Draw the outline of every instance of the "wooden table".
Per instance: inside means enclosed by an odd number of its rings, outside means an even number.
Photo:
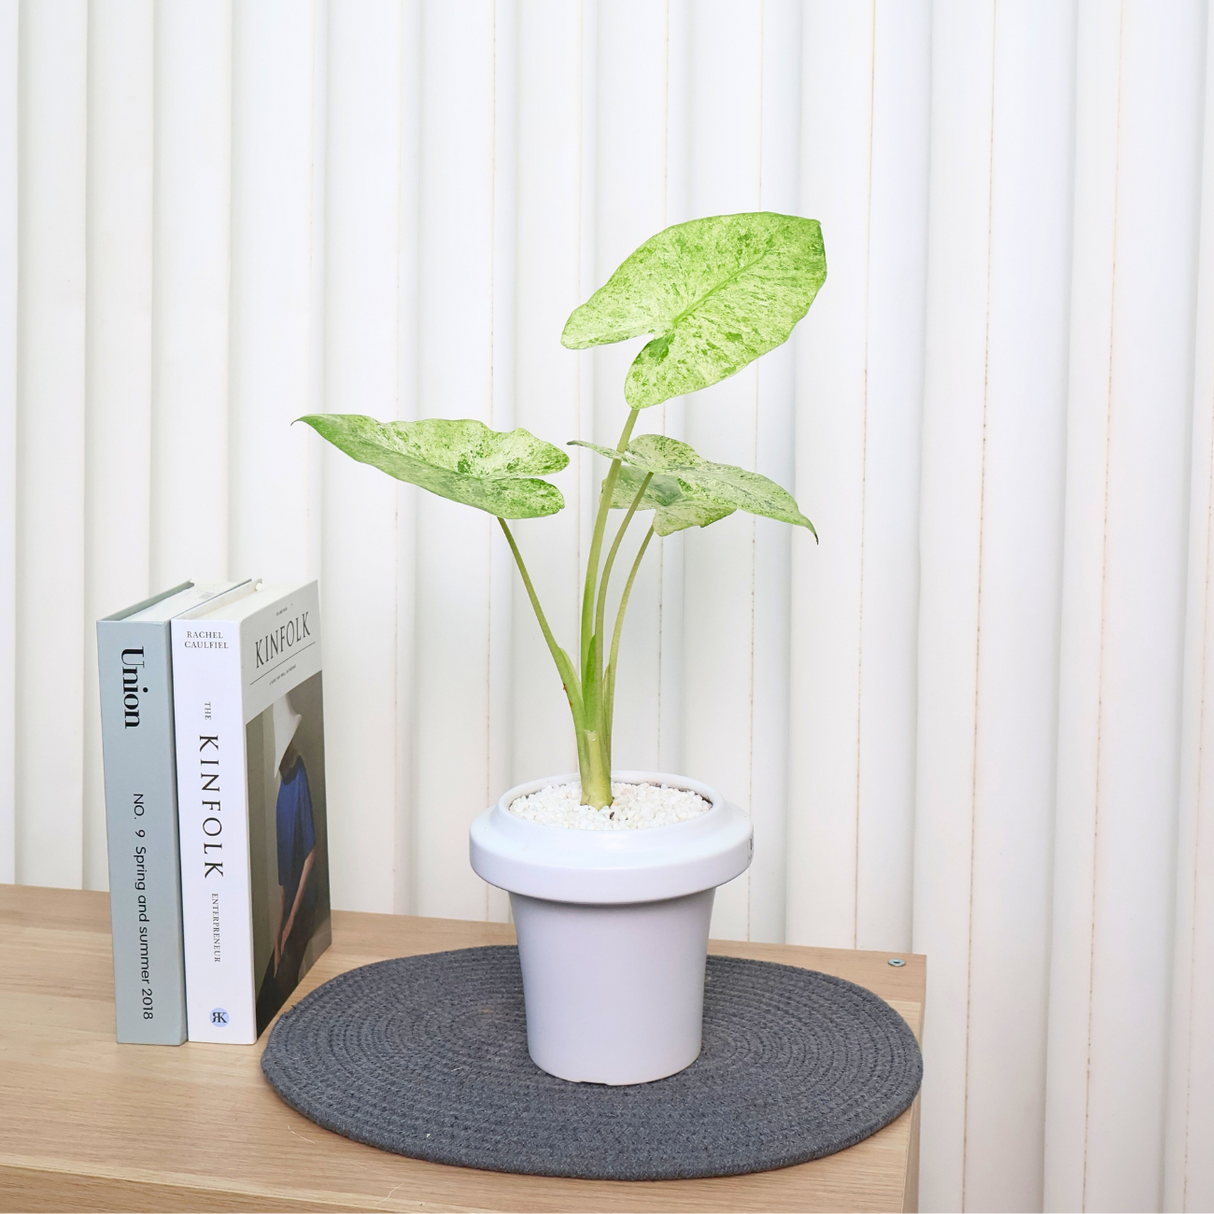
[[[261,1076],[261,1046],[189,1044],[177,1048],[115,1044],[108,905],[106,894],[0,885],[0,1208],[7,1210],[166,1210],[635,1211],[916,1210],[919,1101],[890,1126],[853,1148],[811,1163],[749,1176],[688,1181],[596,1182],[516,1176],[431,1164],[384,1153],[323,1130],[283,1104]],[[514,941],[508,925],[336,912],[332,945],[301,985],[299,995],[348,968],[388,957]],[[924,958],[908,954],[903,969],[888,966],[889,954],[714,941],[711,951],[805,966],[857,981],[886,998],[920,1034],[926,973]]]

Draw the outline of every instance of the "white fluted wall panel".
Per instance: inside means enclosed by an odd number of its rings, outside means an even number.
[[[1214,1199],[1214,985],[1211,501],[1214,494],[1214,119],[1208,0],[171,0],[0,0],[0,880],[106,886],[93,620],[184,577],[320,578],[323,598],[333,894],[345,908],[504,919],[509,905],[467,868],[467,823],[509,783],[575,766],[564,698],[497,524],[348,461],[292,420],[309,411],[478,418],[495,427],[615,444],[624,419],[622,377],[637,344],[575,354],[558,344],[563,321],[639,242],[669,222],[763,207],[822,221],[830,278],[790,344],[710,391],[646,411],[638,422],[791,487],[822,538],[744,517],[655,542],[631,597],[614,739],[618,766],[680,771],[714,783],[753,818],[755,863],[717,896],[716,934],[929,954],[920,1208],[1207,1208]],[[573,448],[562,515],[514,526],[558,637],[570,645],[602,464]]]
[[[922,1160],[927,1185],[957,1208],[1035,1207],[1041,1202],[1043,1093],[1048,974],[1050,869],[1063,494],[1070,217],[1069,139],[1074,6],[1049,2],[1019,5],[936,5],[933,67],[932,226],[929,238],[921,551],[918,771],[914,937],[916,949],[942,959],[934,974],[946,1006],[929,1027],[939,1068],[924,1088],[925,1117],[948,1119],[949,1131],[925,1142]]]
[[[5,0],[0,6],[0,131],[0,881],[16,881],[16,779],[15,772],[16,720],[16,636],[17,446],[19,203],[19,13],[17,0]]]
[[[404,22],[413,15],[391,0],[368,5],[330,5],[328,11],[325,161],[324,389],[317,403],[324,411],[362,413],[386,419],[397,417],[400,406],[397,248],[402,236],[400,226]],[[332,813],[329,828],[334,902],[367,911],[394,905],[398,786],[395,762],[397,687],[397,486],[330,449],[322,454],[323,493],[321,515],[322,637],[325,651],[326,771],[346,804],[360,810]]]
[[[581,4],[552,5],[541,0],[519,0],[516,126],[515,361],[514,423],[558,442],[591,434],[589,401],[583,392],[582,367],[590,362],[551,340],[586,292],[582,271],[589,241],[583,195],[594,143],[587,148],[585,98],[588,87],[587,12]],[[513,631],[511,713],[515,721],[528,723],[514,733],[514,761],[523,771],[572,771],[578,763],[560,682],[522,586],[515,581],[511,612],[520,624]],[[590,466],[571,451],[571,468],[559,479],[568,508],[553,518],[511,524],[552,627],[565,639],[577,635],[580,579],[569,554],[579,552],[584,496],[581,485]]]
[[[824,539],[820,546],[802,532],[792,536],[792,702],[788,820],[787,939],[826,942],[842,947],[908,947],[910,943],[918,500],[926,227],[930,10],[927,4],[823,5],[807,7],[804,20],[801,212],[821,218],[828,240],[829,281],[814,306],[816,326],[802,326],[797,352],[796,481],[798,497]]]
[[[498,366],[501,297],[511,298],[512,285],[499,282],[507,264],[499,246],[498,208],[506,203],[499,189],[497,110],[510,99],[501,79],[512,40],[513,5],[504,0],[474,5],[451,5],[432,0],[421,7],[420,261],[419,410],[422,416],[472,417],[501,430],[513,428],[509,371]],[[425,493],[417,502],[417,699],[420,706],[416,750],[417,912],[455,917],[506,917],[504,896],[486,887],[467,865],[467,828],[506,777],[509,720],[504,706],[509,690],[507,640],[512,592],[503,535],[490,517]]]
[[[1164,1139],[1164,1206],[1169,1209],[1200,1210],[1214,1207],[1214,1155],[1205,1145],[1214,1142],[1214,1035],[1208,1031],[1214,1020],[1214,979],[1208,959],[1214,955],[1214,592],[1214,334],[1214,94],[1207,88],[1204,117],[1204,147],[1194,377],[1192,488],[1189,517],[1189,554],[1182,707],[1181,788],[1177,857],[1175,949],[1173,967],[1167,1121]],[[1208,80],[1214,63],[1214,28],[1207,23],[1205,66]]]
[[[85,624],[85,455],[86,164],[88,8],[83,0],[72,3],[22,5],[19,18],[18,255],[16,486],[17,507],[15,667],[17,694],[15,774],[16,793],[15,850],[17,879],[43,884],[80,886],[83,879],[83,752]]]
[[[1160,1201],[1175,889],[1181,692],[1188,519],[1200,158],[1206,14],[1199,4],[1125,6],[1120,14],[1095,3],[1080,10],[1074,279],[1061,676],[1050,1053],[1061,1065],[1049,1068],[1045,1197],[1051,1208],[1153,1209]]]
[[[154,17],[153,282],[150,585],[158,590],[189,578],[218,579],[228,571],[229,458],[229,320],[233,30],[230,0],[158,0]]]

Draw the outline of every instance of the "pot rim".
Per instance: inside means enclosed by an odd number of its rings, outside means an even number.
[[[662,826],[610,831],[586,830],[536,823],[515,816],[505,808],[513,799],[548,785],[578,778],[565,775],[529,781],[510,789],[472,823],[469,836],[471,866],[484,880],[507,891],[555,901],[588,904],[615,904],[657,901],[713,888],[741,874],[749,865],[754,845],[750,819],[711,787],[689,778],[654,772],[622,771],[612,774],[616,781],[661,783],[694,791],[708,800],[713,808],[695,818]]]

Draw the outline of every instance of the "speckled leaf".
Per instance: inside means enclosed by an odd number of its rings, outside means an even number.
[[[638,509],[643,510],[670,505],[679,500],[683,492],[675,478],[668,476],[652,476]],[[622,464],[615,486],[611,505],[612,509],[626,509],[631,506],[647,474],[641,470]]]
[[[628,465],[642,471],[676,478],[685,493],[699,500],[805,527],[814,532],[812,524],[800,511],[793,497],[777,483],[759,474],[739,467],[706,461],[688,445],[665,436],[648,434],[633,440],[624,455]]]
[[[721,503],[689,485],[682,484],[673,476],[653,475],[637,510],[655,510],[653,526],[656,533],[662,537],[693,526],[706,526],[732,514],[735,508]],[[646,475],[644,471],[625,464],[621,466],[613,495],[612,507],[626,509],[631,505]]]
[[[792,496],[770,479],[738,467],[707,462],[686,444],[658,435],[643,435],[634,440],[622,456],[617,450],[578,440],[569,445],[585,446],[611,460],[623,458],[612,500],[612,508],[626,508],[632,503],[646,473],[654,473],[638,510],[655,509],[655,531],[661,536],[693,526],[706,526],[738,510],[809,528],[816,535],[812,523],[801,514]]]
[[[646,510],[672,505],[684,495],[678,480],[670,476],[654,475],[637,510]],[[611,505],[612,509],[627,509],[632,503],[644,480],[646,473],[622,461],[617,477]],[[571,440],[567,445],[583,447],[593,451],[612,461],[628,459],[628,454],[590,442],[581,440]]]
[[[690,527],[705,527],[735,513],[735,507],[724,505],[698,490],[684,485],[684,492],[679,500],[666,506],[657,508],[654,515],[654,530],[660,536],[665,536]]]
[[[827,274],[820,224],[816,220],[759,211],[700,219],[666,228],[636,249],[594,295],[570,315],[562,335],[562,344],[575,349],[615,342],[648,333],[655,335],[632,363],[625,382],[625,398],[633,408],[647,407],[720,381],[786,340],[811,305]]]
[[[438,495],[507,519],[540,517],[556,513],[564,507],[563,495],[555,486],[535,478],[559,472],[569,464],[566,453],[520,428],[507,432],[494,431],[477,420],[426,419],[413,422],[383,423],[363,415],[311,415],[298,419],[312,426],[320,435],[353,458]]]
[[[626,453],[622,453],[617,449],[604,446],[585,440],[569,440],[566,445],[586,448],[599,454],[612,461],[626,458]]]

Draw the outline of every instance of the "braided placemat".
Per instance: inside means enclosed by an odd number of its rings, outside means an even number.
[[[386,1150],[429,1161],[507,1172],[591,1179],[653,1180],[741,1174],[792,1165],[841,1150],[875,1133],[909,1107],[921,1083],[922,1059],[915,1038],[901,1016],[872,992],[836,977],[785,965],[713,956],[708,957],[702,1054],[688,1069],[661,1081],[625,1087],[570,1083],[539,1071],[527,1053],[521,976],[516,947],[495,946],[393,959],[346,972],[318,988],[277,1021],[262,1057],[263,1073],[287,1103],[326,1129]]]

